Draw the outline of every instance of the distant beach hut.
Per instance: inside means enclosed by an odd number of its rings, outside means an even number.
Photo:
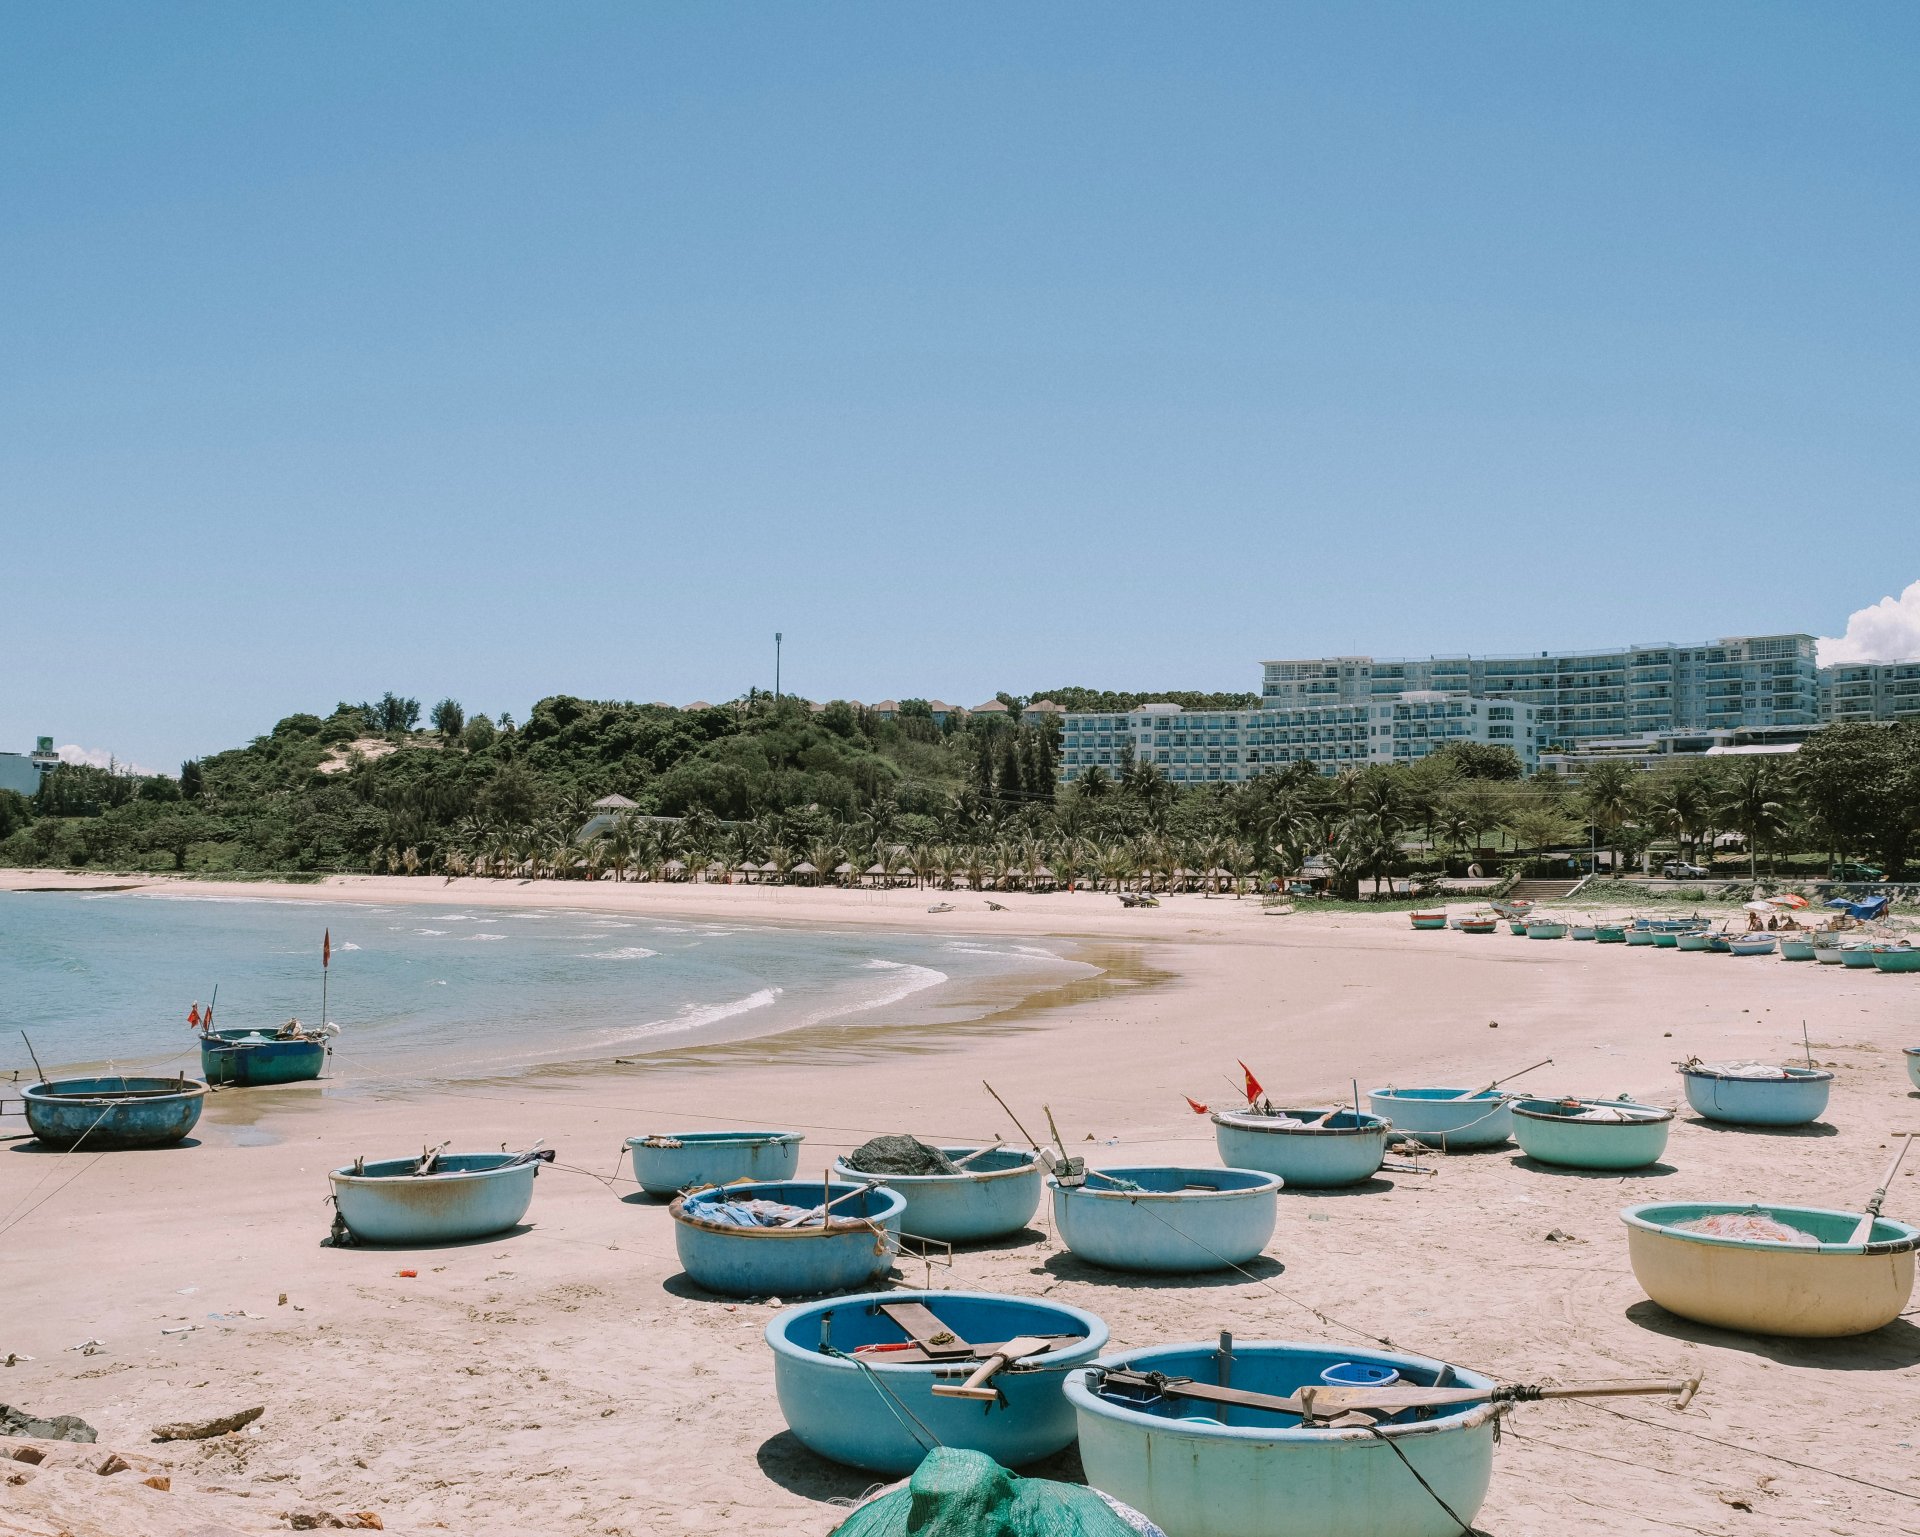
[[[818,868],[810,862],[804,861],[790,868],[789,875],[796,877],[818,877],[819,873]]]
[[[601,811],[621,811],[637,809],[637,803],[619,794],[611,794],[592,802],[593,809]]]
[[[875,863],[864,871],[864,877],[884,883],[887,873],[885,866],[880,863]]]

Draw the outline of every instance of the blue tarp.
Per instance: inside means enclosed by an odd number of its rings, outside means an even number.
[[[1856,918],[1866,920],[1878,918],[1884,914],[1889,904],[1888,896],[1881,894],[1855,901],[1845,898],[1832,899],[1825,904],[1827,908],[1844,910]]]

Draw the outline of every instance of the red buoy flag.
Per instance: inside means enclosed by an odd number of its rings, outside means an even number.
[[[1245,1076],[1245,1090],[1247,1099],[1250,1104],[1254,1103],[1263,1093],[1262,1087],[1248,1068],[1244,1062],[1239,1062]]]
[[[197,1000],[190,1010],[189,1018],[188,1022],[191,1027],[198,1027],[200,1023],[200,1017]]]
[[[1209,1113],[1209,1106],[1195,1101],[1191,1097],[1183,1096],[1195,1114],[1205,1114]]]
[[[330,928],[323,933],[323,970],[330,965]]]

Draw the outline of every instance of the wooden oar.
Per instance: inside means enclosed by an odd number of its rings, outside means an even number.
[[[423,1146],[423,1153],[411,1172],[415,1176],[423,1176],[431,1173],[436,1165],[440,1155],[450,1144],[450,1138],[435,1148],[430,1150]]]
[[[1018,1337],[999,1347],[976,1368],[962,1385],[934,1383],[930,1392],[935,1396],[987,1400],[998,1400],[999,1389],[986,1386],[990,1378],[1013,1362],[1047,1348],[1051,1341],[1043,1337]]]
[[[1413,1408],[1444,1406],[1485,1400],[1510,1401],[1667,1394],[1680,1395],[1682,1407],[1698,1388],[1700,1377],[1680,1380],[1642,1380],[1557,1387],[1506,1385],[1485,1389],[1396,1386],[1383,1388],[1310,1386],[1291,1396],[1284,1397],[1112,1369],[1105,1374],[1103,1382],[1178,1397],[1300,1415],[1310,1410],[1319,1416],[1358,1410],[1390,1414]]]
[[[956,1168],[964,1167],[975,1160],[995,1151],[1003,1145],[1004,1139],[997,1136],[991,1145],[980,1148],[960,1158],[952,1160]]]
[[[795,1217],[776,1224],[777,1228],[793,1228],[817,1216],[825,1219],[825,1214],[832,1207],[857,1196],[869,1193],[881,1184],[879,1180],[870,1180],[860,1187],[830,1201],[823,1206],[816,1207]]]
[[[1548,1058],[1529,1067],[1495,1080],[1482,1089],[1471,1090],[1451,1096],[1451,1100],[1463,1100],[1473,1098],[1480,1094],[1488,1092],[1514,1077],[1522,1076],[1535,1070],[1541,1066],[1552,1064],[1553,1058]]]
[[[1879,1215],[1891,1181],[1897,1173],[1901,1162],[1911,1145],[1915,1133],[1895,1133],[1901,1140],[1901,1147],[1866,1206],[1866,1213],[1856,1226],[1848,1240],[1848,1244],[1864,1244],[1869,1241],[1872,1228]]]

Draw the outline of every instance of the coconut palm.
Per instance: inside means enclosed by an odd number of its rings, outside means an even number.
[[[1750,862],[1750,879],[1757,880],[1757,852],[1762,841],[1772,844],[1785,835],[1790,821],[1783,800],[1782,776],[1771,758],[1750,757],[1741,759],[1725,782],[1722,798],[1717,809],[1719,822],[1730,830],[1741,834],[1746,843]]]
[[[1603,835],[1609,855],[1609,868],[1616,875],[1620,872],[1616,837],[1618,829],[1635,815],[1639,808],[1635,772],[1628,764],[1616,762],[1601,762],[1588,769],[1581,784],[1580,800],[1587,817]]]

